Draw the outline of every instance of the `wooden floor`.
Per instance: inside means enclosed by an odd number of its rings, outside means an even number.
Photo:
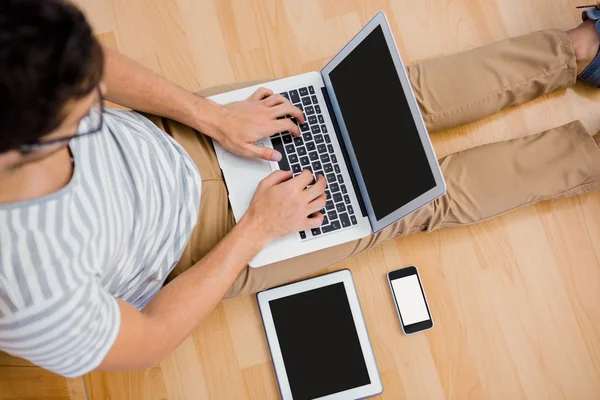
[[[350,268],[353,272],[385,388],[382,399],[600,399],[600,192],[578,197],[525,208],[474,226],[417,235],[390,242],[331,269]],[[85,10],[101,40],[188,89],[196,90],[218,84],[251,79],[280,77],[320,69],[377,10],[385,10],[406,63],[461,51],[508,37],[546,28],[568,29],[578,23],[577,1],[559,0],[77,0]],[[116,399],[275,399],[278,392],[254,296],[223,301],[185,343],[160,365],[146,371],[118,373],[93,373],[81,379],[66,380],[0,354],[0,399],[86,399]],[[600,91],[579,85],[469,126],[435,134],[433,140],[439,156],[479,144],[531,134],[580,118],[591,132],[600,130]],[[419,266],[436,325],[432,331],[410,337],[402,335],[385,278],[387,271],[414,264]]]

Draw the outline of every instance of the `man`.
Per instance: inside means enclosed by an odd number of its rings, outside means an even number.
[[[476,222],[536,201],[578,194],[597,188],[600,176],[600,149],[578,121],[530,137],[487,145],[453,154],[440,161],[448,187],[448,194],[374,236],[258,269],[248,269],[247,264],[269,240],[321,224],[325,182],[322,176],[312,188],[304,189],[312,178],[307,172],[292,179],[290,173],[277,171],[261,182],[246,214],[236,226],[227,202],[227,194],[209,136],[232,152],[243,156],[277,160],[282,155],[252,144],[259,139],[286,129],[297,135],[297,126],[280,116],[291,115],[302,122],[302,113],[280,96],[262,88],[245,101],[223,106],[187,92],[115,52],[100,47],[80,11],[60,0],[5,0],[0,7],[0,229],[0,349],[68,377],[77,376],[95,369],[129,369],[153,366],[178,346],[223,297],[247,294],[311,273],[389,239],[414,232]],[[429,129],[434,131],[466,123],[575,83],[578,68],[583,71],[597,54],[600,40],[591,21],[570,32],[543,31],[409,67],[409,75]],[[149,120],[135,112],[103,109],[102,99],[157,116]]]

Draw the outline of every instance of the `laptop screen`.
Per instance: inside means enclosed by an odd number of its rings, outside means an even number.
[[[436,183],[416,127],[401,83],[381,27],[378,26],[330,72],[331,85],[336,96],[375,215],[378,221],[414,199],[435,187]]]

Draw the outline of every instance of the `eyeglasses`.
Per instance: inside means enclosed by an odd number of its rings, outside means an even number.
[[[103,114],[104,110],[102,93],[99,87],[96,89],[98,95],[95,103],[91,107],[87,114],[80,120],[79,129],[83,131],[83,133],[75,133],[71,136],[67,137],[44,141],[39,141],[28,144],[20,145],[14,149],[25,155],[53,146],[57,148],[68,144],[72,140],[97,133],[101,131],[103,127]]]

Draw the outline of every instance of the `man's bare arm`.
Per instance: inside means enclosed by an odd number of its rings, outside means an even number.
[[[320,226],[324,217],[317,211],[325,207],[325,179],[320,175],[316,184],[307,189],[303,189],[312,181],[312,174],[306,171],[292,180],[290,172],[277,171],[261,182],[248,211],[237,226],[203,259],[162,289],[141,312],[125,302],[119,301],[121,316],[121,326],[116,342],[98,369],[137,369],[155,365],[171,353],[210,312],[222,298],[243,268],[262,248],[271,239],[302,230]],[[314,214],[314,218],[306,217]]]
[[[180,87],[114,50],[104,47],[105,60],[104,79],[107,88],[106,99],[114,103],[136,110],[176,120],[216,139],[226,149],[237,155],[279,161],[281,156],[276,150],[255,145],[256,141],[282,131],[289,131],[299,137],[299,128],[289,119],[276,119],[288,115],[295,117],[299,122],[304,123],[303,113],[283,97],[262,87],[246,100],[222,106],[192,93]]]
[[[106,99],[114,103],[139,111],[161,116],[175,120],[203,131],[212,131],[216,126],[220,107],[213,102],[195,95],[144,67],[131,59],[108,47],[104,47],[105,62],[104,75],[104,81],[107,87]]]
[[[242,269],[260,249],[263,242],[255,237],[256,231],[250,222],[244,221],[239,224],[205,257],[193,267],[163,288],[142,312],[122,300],[118,300],[121,313],[121,327],[116,343],[98,369],[133,369],[144,368],[155,365],[173,351],[190,333],[197,324],[204,319],[222,298]],[[247,240],[253,236],[256,240]]]

